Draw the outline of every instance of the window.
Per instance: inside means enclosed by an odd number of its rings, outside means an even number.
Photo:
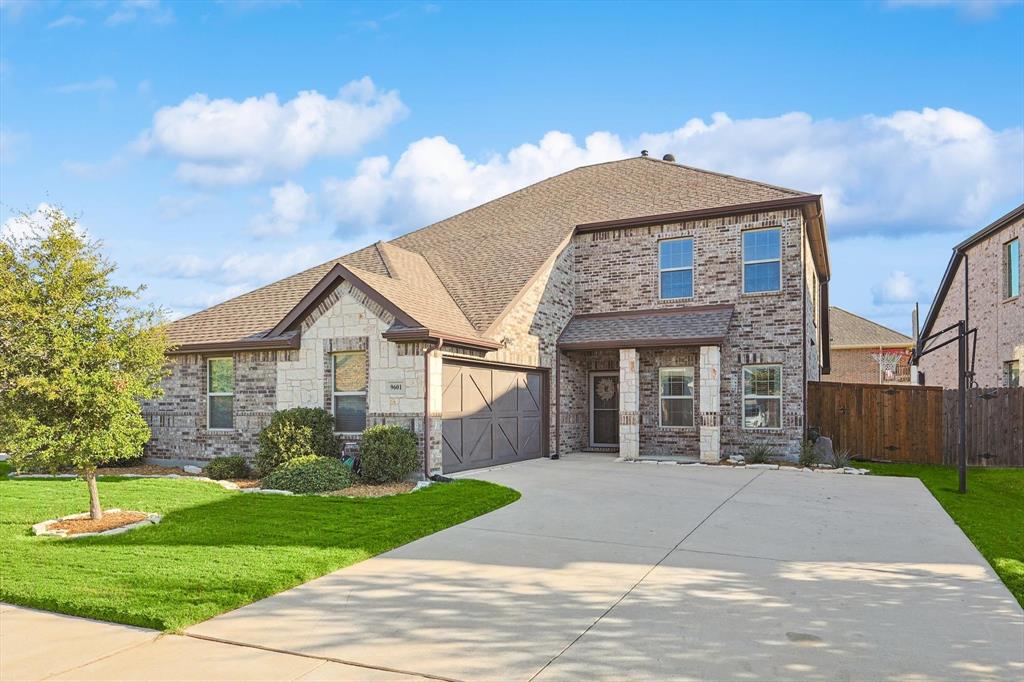
[[[749,429],[776,429],[781,428],[782,389],[781,385],[782,365],[743,366],[743,427]]]
[[[742,233],[743,263],[743,293],[773,292],[781,290],[781,263],[780,230],[776,228],[770,229],[749,230]]]
[[[367,394],[367,351],[359,350],[333,354],[333,409],[335,421],[335,431],[342,433],[360,433],[366,428]]]
[[[233,429],[234,375],[233,358],[210,358],[208,362],[208,429]]]
[[[660,299],[688,298],[693,296],[693,238],[662,240],[659,245]]]
[[[1004,245],[1004,290],[1003,294],[1005,298],[1015,297],[1020,295],[1020,243],[1019,239],[1014,239]]]
[[[1012,388],[1020,386],[1020,361],[1015,360],[1013,361],[1004,362],[1004,385]]]
[[[659,370],[660,389],[659,393],[660,409],[659,425],[663,427],[692,427],[694,423],[693,403],[694,399],[694,370],[691,366],[686,368],[663,368]]]

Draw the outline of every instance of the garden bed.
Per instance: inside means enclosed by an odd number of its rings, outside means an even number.
[[[47,535],[65,537],[80,537],[121,533],[139,527],[159,523],[161,519],[160,515],[143,512],[117,509],[106,510],[101,519],[93,520],[89,512],[65,516],[41,522],[33,525],[34,535]]]
[[[371,484],[357,483],[340,490],[324,494],[331,496],[356,497],[382,497],[400,494],[409,492],[417,488],[417,484],[412,482],[397,482],[399,483]]]

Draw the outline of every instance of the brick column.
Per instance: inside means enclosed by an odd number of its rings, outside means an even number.
[[[429,384],[427,409],[429,414],[429,431],[423,435],[427,439],[429,458],[429,469],[431,473],[440,473],[442,466],[442,409],[443,377],[442,354],[437,350],[431,350],[425,358],[428,364]]]
[[[721,393],[721,369],[720,348],[716,346],[701,346],[699,362],[699,411],[700,415],[699,438],[699,448],[701,462],[714,463],[719,462],[721,451],[720,439],[721,425],[720,413]]]
[[[633,349],[620,349],[619,360],[619,449],[620,458],[635,459],[639,457],[639,364],[637,351]]]

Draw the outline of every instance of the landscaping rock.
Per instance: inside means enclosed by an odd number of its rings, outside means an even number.
[[[777,470],[781,467],[777,464],[761,463],[757,463],[753,464],[749,464],[744,468],[753,469]]]
[[[834,469],[833,465],[829,464],[828,464],[818,463],[820,464],[815,464],[813,465],[815,469],[823,470],[830,469]]]
[[[830,437],[820,436],[815,442],[813,446],[813,452],[815,453],[817,461],[822,462],[831,461],[833,457],[833,445]]]
[[[248,493],[266,494],[287,495],[293,495],[293,491],[268,489],[254,488],[239,488],[239,492]]]
[[[733,464],[745,464],[745,459],[743,455],[737,455],[733,455],[729,456],[727,461]]]
[[[186,465],[182,467],[182,468],[185,473],[198,475],[203,473],[202,468],[192,465]]]

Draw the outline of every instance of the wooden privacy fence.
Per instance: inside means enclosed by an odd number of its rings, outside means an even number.
[[[908,463],[955,464],[958,448],[957,391],[935,387],[817,382],[808,382],[807,424],[820,428],[821,435],[832,437],[834,448],[848,448],[852,454],[874,459]],[[968,394],[967,423],[969,464],[984,466],[1024,466],[1024,388],[998,388],[994,389],[971,389]]]

